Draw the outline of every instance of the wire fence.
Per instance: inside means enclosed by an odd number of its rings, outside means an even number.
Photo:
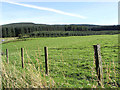
[[[96,82],[98,81],[98,77],[95,70],[96,66],[95,63],[94,50],[92,46],[87,46],[89,47],[75,48],[58,48],[54,47],[50,48],[48,46],[48,67],[49,75],[59,84],[61,84],[61,86],[65,84],[66,85],[76,85],[76,87],[80,85],[86,85],[97,84]],[[120,82],[119,73],[120,69],[118,65],[119,61],[118,60],[118,56],[117,51],[118,53],[118,47],[116,46],[113,47],[115,48],[111,48],[110,46],[103,46],[105,47],[101,47],[102,64],[103,70],[103,85],[109,84],[110,85],[114,87],[120,87],[120,85],[119,80]],[[24,62],[25,68],[30,64],[35,65],[35,68],[39,70],[44,73],[45,73],[45,58],[44,49],[42,48],[36,48],[36,50],[24,49]],[[16,61],[16,66],[21,66],[21,53],[19,49],[17,49],[16,52],[12,53],[9,53],[9,62],[11,63],[15,63]]]

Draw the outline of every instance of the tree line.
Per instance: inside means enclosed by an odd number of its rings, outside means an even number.
[[[94,35],[101,35],[110,34],[110,35],[114,34],[118,34],[118,31],[41,31],[37,32],[33,32],[28,35],[31,37],[59,37],[72,36],[81,36]]]
[[[120,28],[120,26],[118,25],[107,26],[93,25],[88,25],[82,24],[84,25],[80,24],[79,26],[79,24],[63,25],[50,25],[42,24],[26,23],[14,23],[12,24],[3,25],[1,26],[2,28],[2,35],[3,39],[5,37],[18,37],[19,35],[26,36],[24,35],[31,37],[40,37],[38,36],[42,37],[61,36],[75,36],[90,35],[108,34],[116,34],[120,33],[118,31]]]

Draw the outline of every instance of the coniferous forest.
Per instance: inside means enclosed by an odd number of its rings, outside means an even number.
[[[2,27],[2,35],[3,39],[5,37],[17,37],[21,36],[32,37],[55,37],[70,36],[79,36],[94,35],[98,35],[113,34],[119,34],[120,26],[120,25],[112,25],[106,26],[85,24],[78,24],[62,25],[52,25],[42,24],[26,23],[11,23],[13,24],[8,24],[0,26]]]

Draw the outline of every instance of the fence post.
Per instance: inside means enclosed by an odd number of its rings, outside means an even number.
[[[22,68],[24,68],[24,50],[25,49],[21,48],[21,56]]]
[[[9,63],[9,59],[8,50],[7,48],[6,51],[7,63]]]
[[[96,70],[98,77],[98,83],[100,86],[103,82],[103,71],[102,62],[100,49],[100,45],[93,45],[94,49],[94,54],[95,60]]]
[[[46,47],[44,47],[45,57],[45,67],[46,73],[48,76],[49,71],[48,70],[48,48]]]

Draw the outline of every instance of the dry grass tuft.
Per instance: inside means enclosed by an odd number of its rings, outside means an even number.
[[[9,63],[9,64],[3,60],[2,67],[2,88],[49,88],[47,87],[51,88],[55,87],[55,83],[54,81],[49,75],[47,76],[42,72],[40,72],[40,69],[36,69],[35,66],[35,64],[34,66],[32,62],[32,64],[27,64],[27,68],[26,66],[23,70],[22,67],[16,67],[17,64],[15,63],[13,64]]]

